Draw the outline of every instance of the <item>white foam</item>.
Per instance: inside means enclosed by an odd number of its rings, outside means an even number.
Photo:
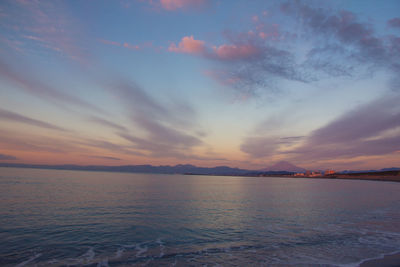
[[[54,259],[49,260],[47,263],[50,264],[54,264],[58,262],[60,260]]]
[[[136,248],[138,251],[136,254],[136,257],[142,257],[142,253],[143,254],[149,249],[147,248],[149,247],[145,246],[142,248],[139,243],[138,245],[137,243]]]
[[[81,258],[83,258],[83,259],[87,261],[85,262],[89,262],[93,260],[95,256],[95,253],[93,247],[90,247],[87,252],[82,255]]]
[[[18,267],[25,266],[27,264],[33,261],[42,255],[43,254],[39,253],[31,257],[27,260],[15,266]]]
[[[158,243],[160,247],[160,251],[159,258],[161,258],[165,255],[164,251],[165,247],[163,242],[162,242],[160,238],[159,237],[156,241],[157,245]]]
[[[124,248],[136,248],[137,244],[133,244],[131,245],[123,245]]]
[[[379,256],[368,258],[363,259],[357,262],[350,263],[346,264],[335,264],[336,266],[345,267],[358,267],[363,263],[371,260],[382,259],[386,256],[394,255],[395,254],[400,253],[400,250],[397,251],[389,253],[384,253],[379,255]]]
[[[99,263],[98,261],[97,267],[109,267],[108,260],[109,259],[105,259],[101,260]]]
[[[122,257],[122,255],[125,251],[125,249],[124,248],[120,248],[116,251],[115,256],[116,260],[117,259]]]

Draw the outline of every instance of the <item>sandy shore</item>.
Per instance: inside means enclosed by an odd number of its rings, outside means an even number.
[[[399,267],[400,265],[400,252],[397,252],[399,253],[385,255],[383,258],[378,259],[374,259],[368,260],[364,262],[359,265],[361,267],[374,267],[378,266],[383,267]]]

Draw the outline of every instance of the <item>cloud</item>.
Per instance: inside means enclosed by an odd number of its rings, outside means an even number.
[[[15,156],[3,154],[0,154],[0,160],[17,160],[17,158]]]
[[[30,94],[39,98],[43,98],[53,102],[70,105],[87,109],[89,109],[98,113],[104,113],[104,111],[94,105],[79,98],[75,96],[65,93],[54,88],[34,78],[29,76],[26,70],[22,72],[18,72],[13,69],[5,63],[0,60],[0,76],[13,83],[18,86],[14,87]]]
[[[279,83],[286,80],[303,83],[311,83],[333,77],[359,78],[363,75],[370,75],[379,70],[388,70],[393,73],[393,87],[397,87],[400,72],[397,66],[400,59],[400,37],[394,35],[390,36],[380,36],[375,30],[371,24],[364,22],[354,13],[344,10],[337,10],[310,6],[300,1],[291,1],[281,5],[274,13],[287,16],[284,23],[280,25],[274,23],[275,16],[253,15],[250,19],[252,26],[249,30],[236,33],[228,30],[224,31],[222,35],[227,41],[223,44],[217,45],[201,40],[196,40],[192,35],[183,37],[179,44],[171,43],[168,51],[180,53],[192,54],[218,63],[218,69],[209,70],[206,74],[221,83],[234,89],[241,94],[248,96],[255,96],[259,93],[275,93],[281,90]],[[396,24],[397,18],[390,23]]]
[[[21,115],[20,114],[5,110],[0,108],[0,120],[7,120],[9,121],[22,123],[30,125],[47,129],[49,129],[61,131],[68,131],[68,130],[43,121],[34,119]]]
[[[209,0],[147,0],[147,2],[156,7],[158,7],[168,11],[173,11],[187,9],[191,9],[200,8],[204,6],[209,3]]]
[[[142,153],[135,150],[135,148],[126,142],[120,144],[101,139],[93,139],[80,136],[58,136],[52,137],[44,135],[26,134],[18,132],[1,130],[0,128],[0,147],[7,149],[16,151],[46,153],[48,152],[66,156],[69,154],[81,153],[87,155],[94,154],[94,155],[102,153],[107,154],[104,151],[129,155],[142,156],[146,156]]]
[[[106,140],[100,139],[96,139],[81,138],[72,141],[70,142],[79,146],[82,146],[90,148],[101,149],[116,153],[116,152],[125,154],[130,155],[140,156],[144,156],[146,155],[138,151],[133,147],[128,144],[122,143],[124,144],[119,144]]]
[[[325,65],[329,69],[336,63],[340,63],[336,66],[343,67],[345,62],[352,65],[352,70],[367,70],[371,72],[384,68],[393,70],[392,65],[400,59],[400,55],[399,51],[393,50],[393,36],[379,36],[375,31],[371,24],[363,22],[353,13],[345,10],[337,11],[329,9],[315,8],[299,2],[288,2],[280,6],[283,13],[300,21],[310,33],[305,35],[313,40],[313,50],[318,49],[320,57],[316,57],[322,64],[315,65],[314,69],[317,70]],[[333,47],[341,52],[330,56]],[[349,69],[345,69],[342,74],[347,74]],[[396,25],[396,19],[392,21]],[[328,69],[326,73],[332,73]],[[334,70],[334,74],[339,72]],[[329,61],[334,63],[328,64]]]
[[[120,46],[118,47],[122,46],[122,44],[118,42],[104,39],[99,39],[100,42],[107,45]]]
[[[97,116],[90,116],[88,119],[88,121],[96,123],[100,125],[115,129],[116,130],[117,130],[125,132],[127,131],[127,128],[116,123],[105,119]]]
[[[202,54],[206,52],[205,42],[204,41],[196,40],[194,39],[193,35],[191,36],[187,36],[183,37],[180,43],[176,47],[175,43],[171,43],[167,51],[180,53],[197,54]]]
[[[152,156],[160,157],[161,156],[165,157],[184,158],[190,155],[193,148],[204,144],[197,135],[194,128],[195,114],[193,110],[188,106],[184,104],[175,104],[169,105],[161,104],[136,85],[128,82],[121,82],[113,87],[113,92],[116,92],[129,113],[129,117],[137,130],[136,135],[125,133],[119,133],[120,136],[131,143],[135,149],[148,153]]]
[[[41,136],[30,134],[29,135],[12,131],[8,131],[0,130],[0,141],[1,147],[7,149],[28,152],[26,151],[35,152],[67,153],[70,152],[77,151],[78,148],[69,140],[61,138],[53,138],[46,136]]]
[[[392,93],[366,104],[361,105],[335,119],[323,126],[313,131],[308,136],[291,136],[287,137],[267,136],[259,136],[255,135],[245,138],[240,147],[241,151],[254,158],[269,158],[278,157],[289,161],[302,162],[320,162],[334,159],[338,161],[352,160],[358,157],[390,155],[395,155],[400,153],[400,108],[398,104],[400,100],[400,95],[397,93]]]
[[[139,50],[140,48],[140,46],[138,45],[133,45],[126,42],[124,42],[123,45],[124,48],[127,48],[133,50]]]
[[[230,60],[247,59],[258,56],[262,53],[261,52],[259,48],[251,44],[235,45],[236,44],[229,45],[225,44],[217,47],[215,46],[214,45],[213,49],[218,59],[225,60]]]
[[[72,17],[68,16],[68,7],[61,3],[57,3],[50,1],[12,1],[9,5],[5,5],[8,16],[4,18],[2,22],[5,28],[10,31],[12,35],[21,41],[19,48],[23,51],[24,49],[28,49],[30,53],[36,49],[42,49],[55,52],[59,55],[63,56],[81,63],[87,63],[90,58],[90,53],[89,49],[85,49],[83,44],[85,35],[81,33],[82,29],[81,23]]]
[[[388,21],[387,24],[392,27],[399,28],[400,28],[400,19],[398,16],[397,18],[393,18]]]
[[[345,114],[324,126],[314,131],[308,136],[303,145],[288,153],[294,153],[293,158],[303,158],[309,160],[328,159],[334,157],[339,157],[348,158],[360,156],[369,156],[390,154],[400,151],[400,109],[398,105],[400,98],[399,94],[393,94],[360,106],[353,110]]]
[[[276,136],[270,137],[255,136],[251,137],[246,137],[240,146],[240,150],[246,153],[254,158],[260,158],[271,157],[278,154],[284,153],[291,146],[296,144],[301,141],[305,137],[301,136],[277,137]]]
[[[205,41],[199,40],[194,39],[193,35],[183,37],[181,41],[177,47],[175,43],[171,43],[167,51],[178,53],[182,53],[193,54],[205,57],[210,59],[214,59],[222,61],[228,61],[248,59],[253,58],[261,54],[260,48],[253,44],[249,43],[225,44],[218,46],[214,46],[206,45]]]
[[[119,158],[108,156],[90,156],[88,157],[100,159],[110,160],[117,161],[122,160]]]
[[[195,40],[193,36],[188,36],[184,37],[177,47],[173,42],[169,48],[170,52],[193,54],[204,58],[222,63],[223,69],[208,71],[208,74],[222,84],[229,85],[242,93],[254,95],[257,88],[269,88],[271,91],[272,83],[277,79],[284,79],[305,82],[309,82],[309,77],[301,70],[296,62],[293,54],[289,51],[272,46],[254,39],[252,35],[245,35],[241,34],[235,35],[230,33],[226,34],[230,42],[219,46],[211,45],[207,45],[205,41]]]
[[[144,49],[153,49],[153,51],[160,52],[158,51],[165,49],[161,46],[155,47],[152,41],[143,42],[139,44],[133,44],[126,42],[118,42],[105,39],[98,39],[99,42],[103,44],[113,46],[125,48],[131,50],[136,51]]]
[[[241,145],[240,148],[241,151],[246,153],[253,157],[267,157],[276,154],[279,145],[277,142],[277,138],[269,137],[247,137]]]

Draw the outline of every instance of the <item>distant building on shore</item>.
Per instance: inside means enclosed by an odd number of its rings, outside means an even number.
[[[317,177],[322,176],[322,173],[319,171],[312,171],[314,172],[310,172],[312,173],[308,176],[313,177]]]
[[[330,169],[327,169],[326,171],[322,173],[321,171],[312,171],[308,170],[304,173],[296,173],[292,176],[299,177],[320,177],[335,174],[335,171]]]
[[[325,176],[335,174],[335,171],[330,169],[327,169],[324,173]]]

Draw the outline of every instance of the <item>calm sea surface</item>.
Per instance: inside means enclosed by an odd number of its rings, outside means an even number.
[[[286,264],[296,266],[304,266],[320,264],[324,266],[355,266],[363,260],[400,250],[400,183],[365,181],[274,178],[226,177],[135,174],[6,168],[0,168],[0,266],[57,266],[64,265],[115,266],[195,266],[199,265],[216,266],[258,266]]]

